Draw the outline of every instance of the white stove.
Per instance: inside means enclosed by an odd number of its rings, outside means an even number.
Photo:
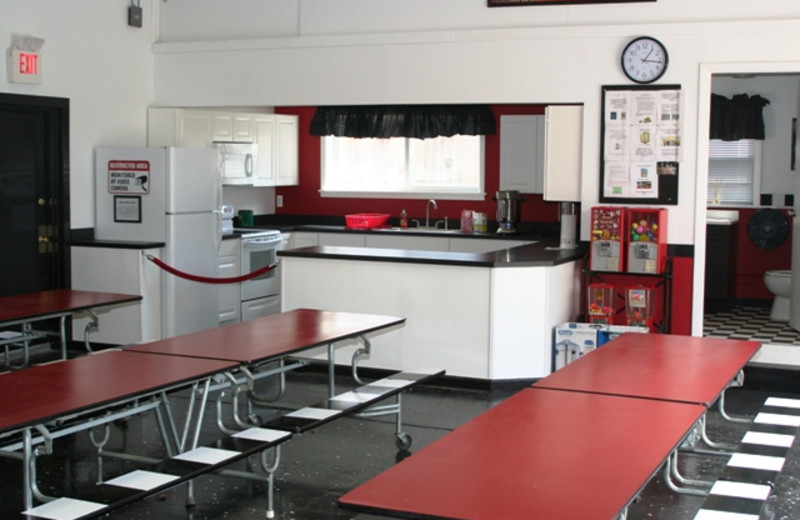
[[[241,282],[240,290],[241,294],[241,322],[281,312],[281,303],[280,299],[281,285],[280,267],[279,266],[266,273],[247,281]],[[283,237],[278,229],[234,228],[234,232],[241,234],[241,276],[278,262],[277,253],[283,247]]]

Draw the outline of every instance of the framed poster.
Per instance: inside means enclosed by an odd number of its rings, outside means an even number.
[[[514,6],[523,5],[549,5],[572,4],[590,4],[613,3],[647,2],[654,2],[658,0],[488,0],[488,7]]]
[[[141,196],[114,195],[114,222],[142,223]]]
[[[681,138],[681,124],[682,98],[680,85],[649,85],[645,86],[602,86],[602,109],[600,202],[635,204],[654,204],[677,205],[680,162],[682,157]]]

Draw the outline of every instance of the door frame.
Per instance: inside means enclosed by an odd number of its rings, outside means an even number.
[[[694,247],[695,252],[694,259],[692,317],[692,336],[703,336],[703,315],[706,237],[708,164],[709,144],[707,139],[698,139],[697,147],[696,164]],[[698,100],[698,136],[707,135],[710,118],[710,101],[713,85],[713,76],[717,74],[800,74],[800,61],[787,61],[785,62],[743,62],[701,63],[699,69]]]
[[[47,142],[46,150],[52,151],[46,158],[48,177],[54,181],[53,193],[58,203],[54,212],[54,224],[58,238],[55,249],[56,263],[52,289],[71,287],[69,246],[71,229],[70,222],[69,141],[69,99],[52,97],[5,93],[0,93],[0,108],[20,108],[37,110],[45,115]]]

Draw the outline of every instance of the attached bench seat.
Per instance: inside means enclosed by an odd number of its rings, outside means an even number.
[[[750,429],[745,435],[737,452],[732,455],[721,475],[712,487],[701,508],[695,516],[695,520],[758,520],[760,513],[773,489],[800,426],[800,400],[774,397],[770,397],[756,416]]]
[[[294,411],[267,422],[264,426],[280,430],[292,431],[299,434],[315,428],[344,415],[357,412],[385,399],[401,393],[409,388],[428,381],[444,374],[444,370],[434,371],[400,372],[322,401],[314,405]]]
[[[374,404],[441,375],[445,372],[441,371],[400,372],[325,400],[315,405],[297,410],[275,419],[260,427],[254,427],[222,438],[209,445],[196,448],[155,464],[147,469],[138,469],[107,481],[101,484],[77,490],[68,497],[58,498],[23,512],[23,518],[30,520],[83,520],[100,516],[122,507],[203,475],[215,472],[234,462],[278,446],[296,435],[330,422],[339,417],[360,411]],[[268,504],[267,517],[272,517],[272,505]],[[273,483],[269,480],[270,489]]]

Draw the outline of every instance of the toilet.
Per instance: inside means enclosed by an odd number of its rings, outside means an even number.
[[[772,321],[789,321],[791,287],[791,270],[767,270],[764,275],[764,282],[767,288],[775,297],[771,310],[770,317]]]

